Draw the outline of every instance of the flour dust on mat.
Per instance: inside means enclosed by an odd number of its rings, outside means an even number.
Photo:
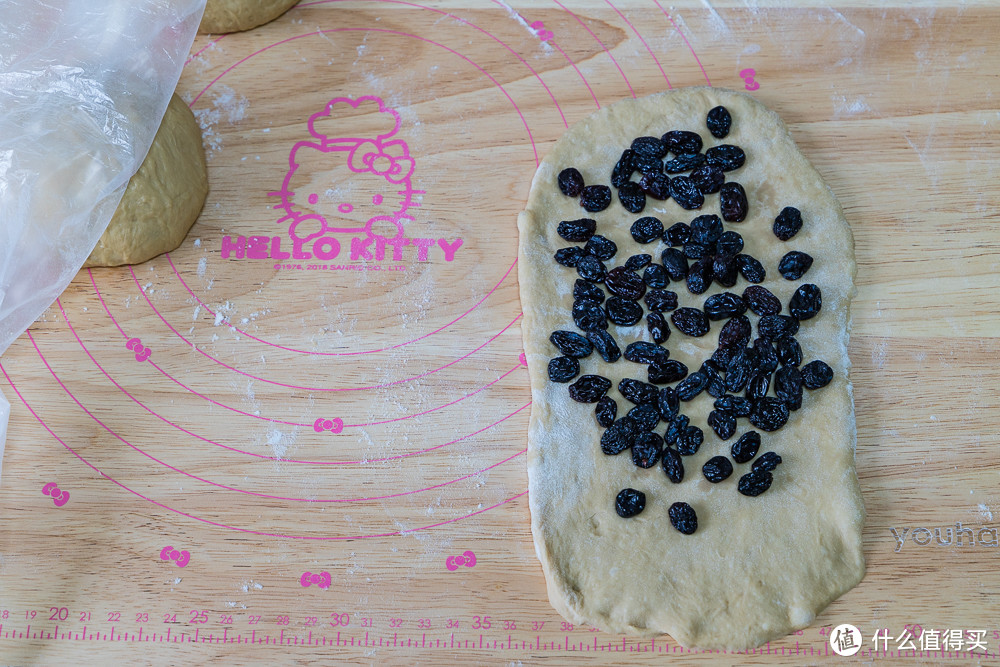
[[[864,513],[854,466],[855,428],[847,346],[855,266],[852,234],[830,189],[798,150],[778,116],[745,94],[716,88],[688,88],[615,104],[574,125],[555,145],[535,174],[526,210],[519,215],[519,274],[525,348],[532,390],[528,464],[532,531],[553,606],[569,620],[618,633],[648,636],[667,632],[685,646],[730,649],[750,648],[810,624],[820,610],[861,581],[865,568],[860,539]]]

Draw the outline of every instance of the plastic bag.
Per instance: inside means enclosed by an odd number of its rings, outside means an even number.
[[[178,80],[204,8],[205,0],[71,0],[3,0],[0,4],[0,354],[50,306],[77,273],[109,223],[128,182],[145,157]],[[3,455],[10,406],[0,393],[0,463]]]

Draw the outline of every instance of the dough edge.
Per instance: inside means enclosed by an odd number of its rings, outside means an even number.
[[[740,92],[714,87],[692,87],[668,91],[637,99],[627,99],[603,108],[575,124],[550,150],[535,172],[526,208],[518,216],[519,240],[519,287],[523,313],[522,332],[531,381],[532,397],[527,464],[529,472],[529,504],[535,549],[544,572],[550,605],[573,624],[589,624],[609,632],[645,637],[668,633],[684,646],[708,649],[743,650],[752,648],[810,625],[817,614],[864,579],[865,569],[861,540],[864,512],[854,462],[856,439],[852,390],[849,379],[850,362],[846,352],[851,323],[850,300],[856,292],[855,279],[857,270],[853,249],[853,237],[840,205],[829,186],[819,177],[849,242],[850,260],[848,268],[850,288],[844,311],[846,322],[839,344],[843,351],[844,389],[850,412],[849,445],[839,453],[850,458],[845,466],[841,490],[856,501],[855,512],[840,519],[841,540],[832,546],[841,551],[837,571],[830,571],[828,579],[837,583],[815,591],[807,609],[788,609],[786,622],[766,627],[747,628],[745,632],[713,633],[712,628],[692,627],[673,618],[669,611],[644,623],[630,623],[587,607],[587,602],[578,586],[553,556],[547,535],[548,521],[540,504],[539,484],[544,480],[538,472],[544,458],[543,443],[549,427],[545,422],[554,409],[546,403],[547,362],[553,351],[543,349],[531,335],[538,325],[536,310],[525,305],[534,302],[530,291],[535,288],[530,264],[532,251],[525,239],[533,240],[541,223],[534,214],[542,197],[539,182],[555,190],[555,177],[559,170],[573,163],[558,163],[567,144],[573,144],[582,132],[602,123],[620,124],[623,108],[651,109],[670,96],[704,101],[705,110],[716,105],[749,104],[773,119],[783,139],[788,141],[805,160],[780,117],[750,96]],[[617,144],[602,159],[609,169],[623,146]],[[579,208],[579,217],[598,217]],[[702,127],[707,145],[714,140]],[[690,210],[688,219],[702,212]],[[651,214],[648,210],[633,217]],[[547,333],[534,338],[547,339]],[[688,475],[701,473],[691,469]],[[566,281],[571,285],[576,275]]]

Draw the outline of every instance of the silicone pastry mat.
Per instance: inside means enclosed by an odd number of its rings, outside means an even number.
[[[996,108],[999,10],[988,6],[868,7],[861,3],[772,8],[763,3],[659,2],[375,2],[304,2],[271,24],[246,33],[197,39],[178,89],[202,125],[212,187],[203,213],[180,249],[136,267],[82,271],[61,298],[0,360],[12,412],[0,497],[0,664],[296,662],[302,663],[646,663],[661,653],[691,661],[809,663],[839,660],[828,642],[833,627],[850,622],[862,633],[857,661],[995,660],[998,647],[996,468],[997,353]],[[685,651],[668,637],[640,641],[569,625],[552,611],[530,537],[524,450],[530,397],[522,361],[516,271],[516,220],[538,161],[567,127],[603,105],[673,87],[706,84],[749,90],[786,120],[797,143],[836,192],[856,235],[859,275],[851,347],[858,426],[857,462],[866,506],[867,578],[800,632],[741,657]]]

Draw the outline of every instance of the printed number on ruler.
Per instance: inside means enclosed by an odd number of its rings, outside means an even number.
[[[126,342],[125,347],[129,350],[135,352],[135,358],[137,362],[142,362],[148,359],[151,354],[151,350],[148,348],[143,346],[140,339],[133,337]]]

